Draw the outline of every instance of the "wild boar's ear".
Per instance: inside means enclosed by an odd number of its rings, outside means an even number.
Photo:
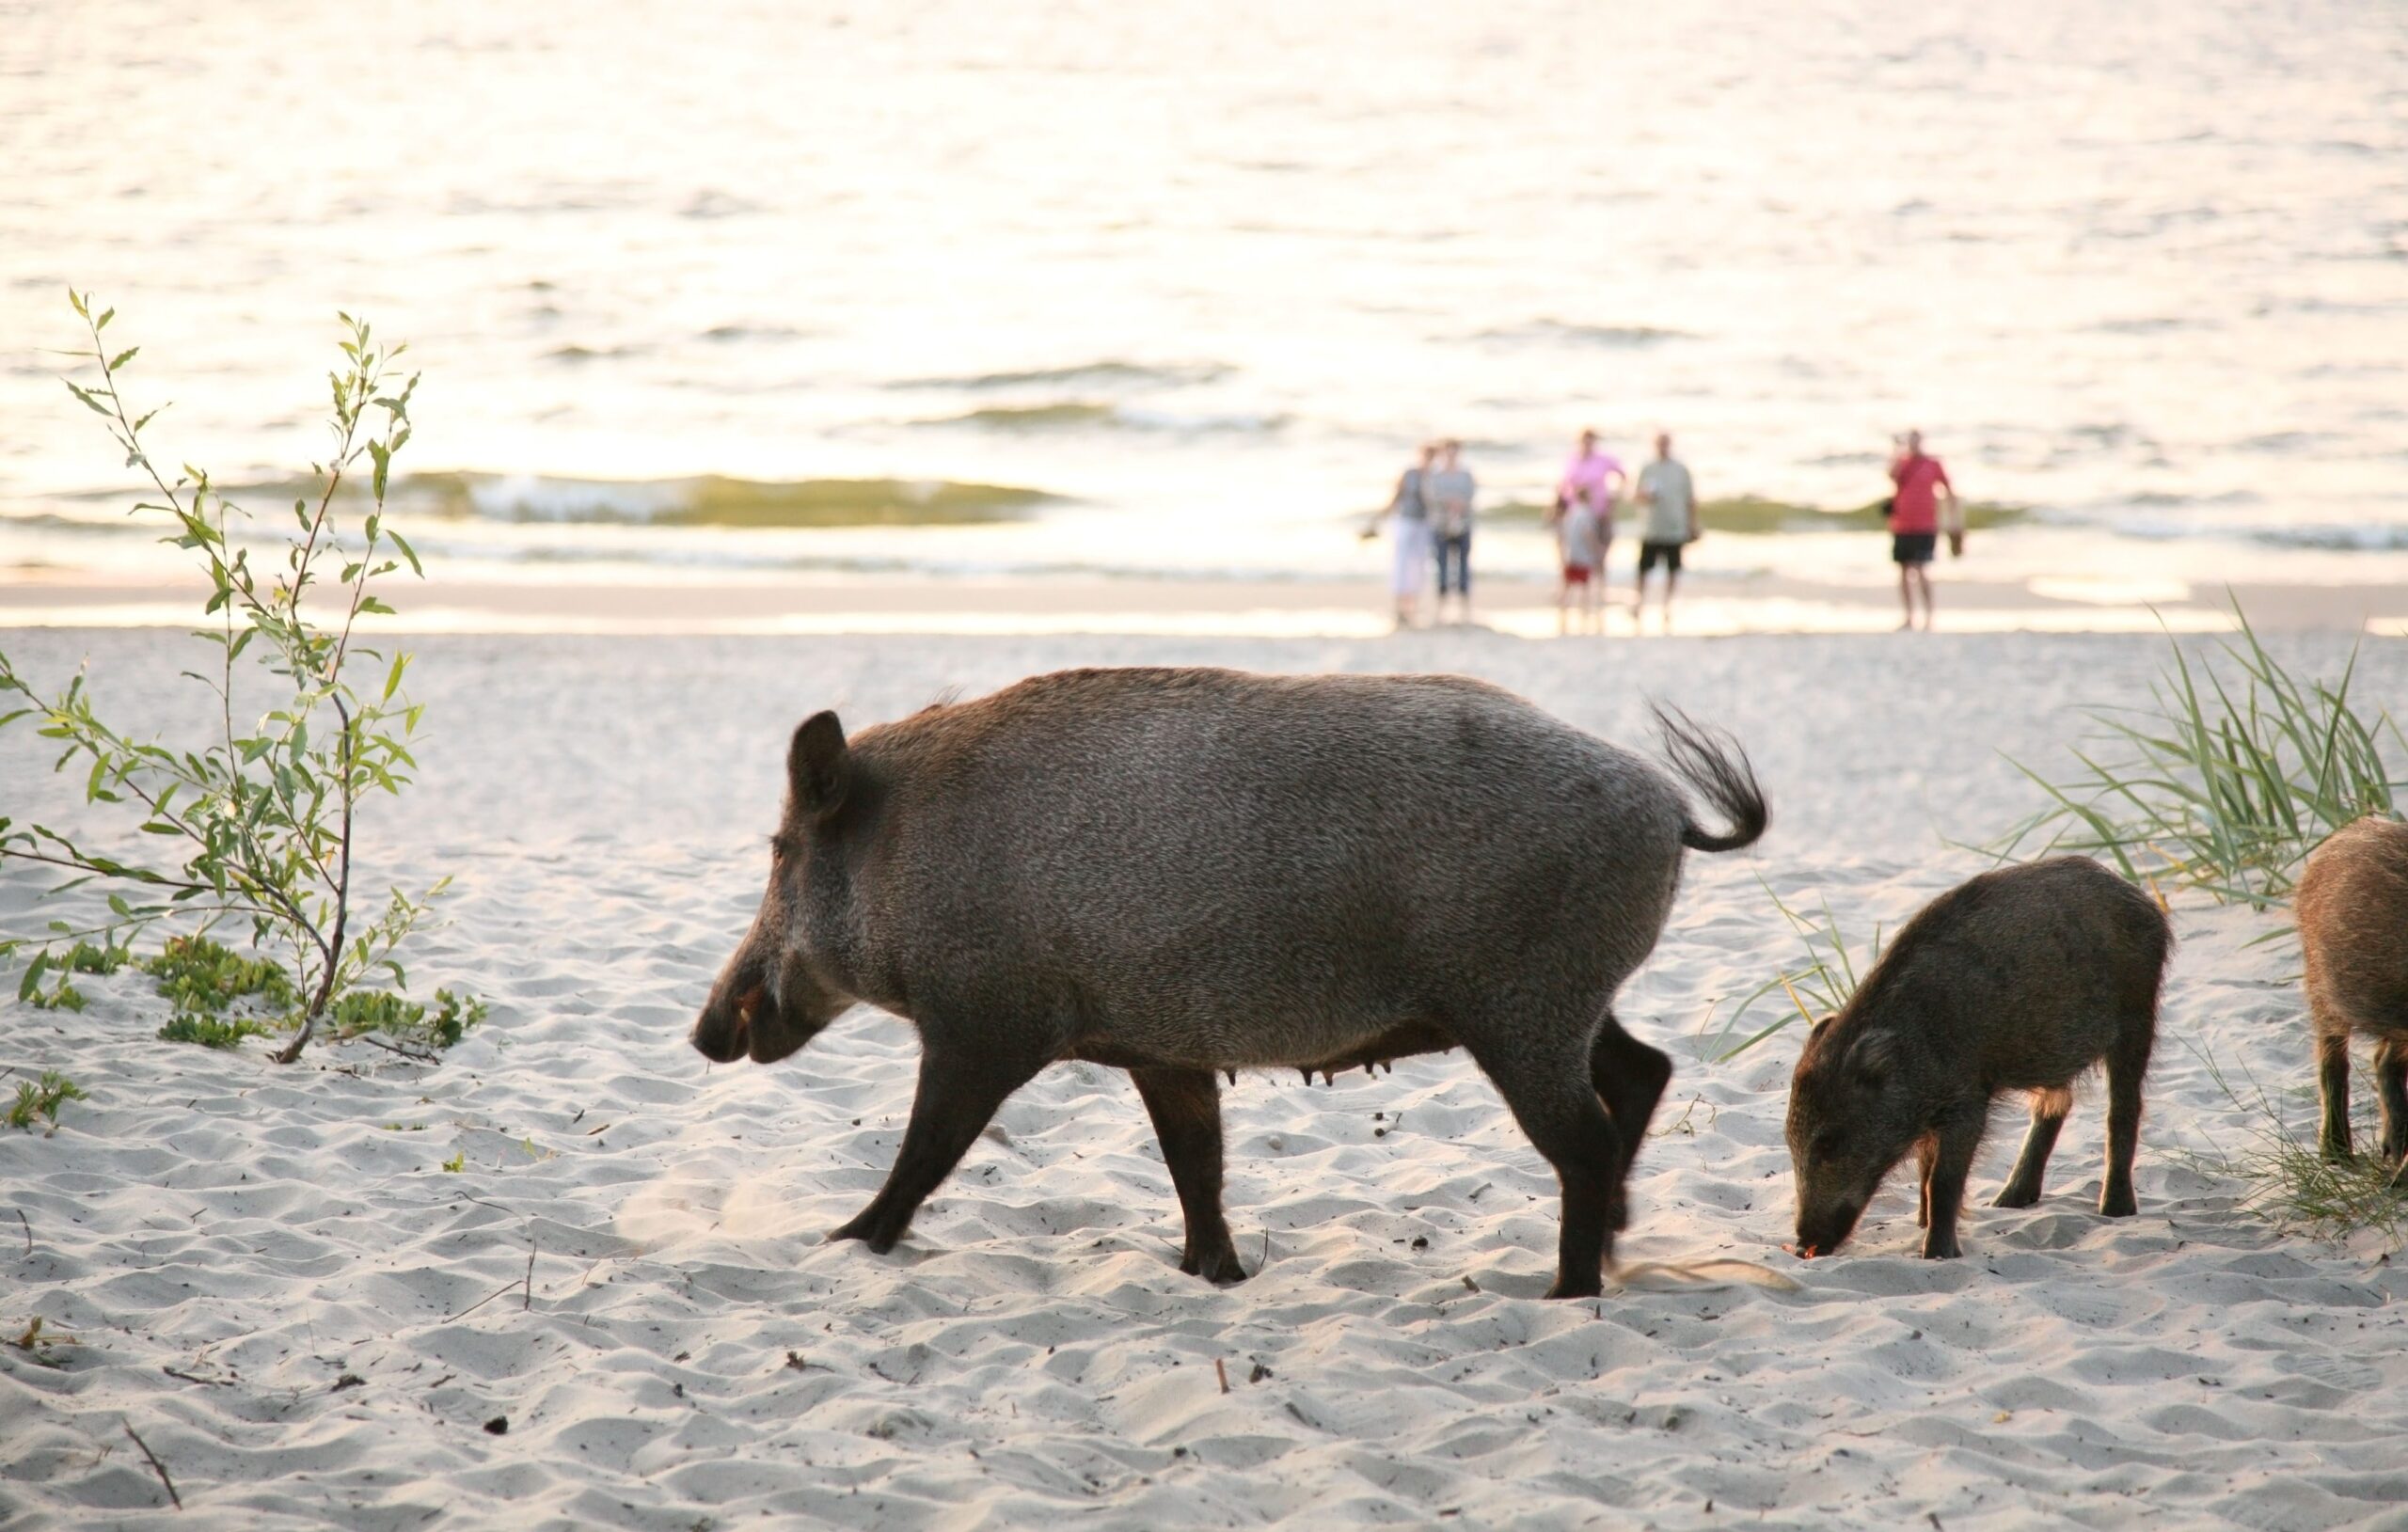
[[[787,765],[790,791],[796,807],[816,816],[832,813],[843,801],[848,775],[848,747],[841,723],[834,712],[823,710],[812,716],[797,728],[790,744]]]

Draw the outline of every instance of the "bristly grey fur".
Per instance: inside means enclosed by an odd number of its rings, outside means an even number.
[[[1761,836],[1766,811],[1745,757],[1686,720],[1659,714],[1671,764],[1734,827],[1713,835],[1691,820],[1679,784],[1659,766],[1563,724],[1497,687],[1455,676],[1261,676],[1214,670],[1067,671],[845,736],[832,714],[816,715],[795,732],[778,856],[759,916],[695,1025],[695,1045],[712,1057],[784,1058],[855,999],[911,1020],[925,1044],[919,1098],[888,1189],[844,1234],[887,1249],[1002,1099],[1048,1063],[1075,1057],[1129,1068],[1155,1120],[1189,1220],[1187,1269],[1226,1281],[1242,1275],[1220,1212],[1219,1069],[1280,1066],[1320,1075],[1460,1045],[1482,1066],[1566,1184],[1560,1292],[1592,1294],[1621,1210],[1621,1186],[1671,1066],[1611,1018],[1612,997],[1657,940],[1676,888],[1684,846],[1727,850]]]

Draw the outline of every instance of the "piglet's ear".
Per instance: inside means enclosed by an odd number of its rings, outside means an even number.
[[[787,764],[790,792],[795,808],[805,813],[823,816],[834,811],[843,801],[850,774],[848,747],[841,723],[834,712],[823,710],[810,717],[797,728],[790,744]]]
[[[1885,1030],[1868,1031],[1848,1052],[1848,1064],[1854,1071],[1877,1085],[1892,1073],[1897,1061],[1898,1042],[1895,1034]]]

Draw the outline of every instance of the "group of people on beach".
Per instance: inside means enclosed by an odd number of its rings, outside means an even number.
[[[1659,608],[1661,629],[1671,631],[1671,605],[1686,548],[1703,535],[1698,495],[1689,468],[1673,455],[1671,434],[1656,434],[1654,457],[1633,477],[1592,429],[1584,429],[1556,486],[1547,519],[1559,554],[1558,632],[1602,633],[1608,599],[1608,557],[1625,494],[1640,510],[1640,543],[1631,605],[1634,624],[1643,621],[1648,576],[1660,565],[1664,571]],[[1444,624],[1451,597],[1459,624],[1471,621],[1470,553],[1478,482],[1462,460],[1462,443],[1450,438],[1424,444],[1398,482],[1390,502],[1364,529],[1365,538],[1376,536],[1382,521],[1393,523],[1391,589],[1399,628],[1416,626],[1428,575],[1434,564],[1436,595],[1432,621]],[[1897,565],[1904,630],[1931,626],[1933,605],[1928,568],[1943,530],[1955,556],[1963,554],[1964,529],[1961,507],[1942,464],[1924,452],[1919,430],[1895,437],[1888,473],[1893,491],[1882,505]]]

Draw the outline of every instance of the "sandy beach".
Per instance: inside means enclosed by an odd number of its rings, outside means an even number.
[[[1790,1258],[1791,1168],[1780,1131],[1796,1032],[1713,1063],[1737,1002],[1799,954],[1769,894],[1830,906],[1859,941],[1984,864],[1951,843],[1988,841],[2036,807],[2014,759],[2047,766],[2083,734],[2079,707],[2143,701],[2164,640],[2132,634],[1783,635],[1556,643],[1461,630],[1380,639],[1057,635],[610,638],[436,635],[413,641],[427,718],[420,784],[370,826],[375,880],[459,877],[447,919],[409,957],[414,990],[467,987],[493,1013],[435,1068],[354,1044],[316,1048],[294,1067],[154,1040],[166,1006],[136,973],[90,980],[81,1016],[7,1004],[0,1080],[60,1068],[88,1092],[50,1133],[0,1130],[0,1331],[68,1338],[34,1351],[0,1344],[0,1525],[35,1530],[165,1524],[168,1496],[129,1426],[174,1479],[186,1524],[246,1528],[1228,1525],[2141,1527],[2399,1525],[2408,1495],[2408,1279],[2376,1243],[2331,1244],[2271,1226],[2214,1162],[2252,1130],[2208,1067],[2260,1081],[2304,1133],[2314,1110],[2295,950],[2260,938],[2287,917],[2180,901],[2131,1221],[2098,1217],[2102,1123],[2095,1084],[2080,1098],[2038,1208],[1989,1208],[2018,1131],[2005,1105],[1974,1173],[1961,1261],[1917,1259],[1911,1187],[1897,1177],[1836,1258]],[[1751,853],[1689,860],[1674,917],[1618,1008],[1677,1068],[1634,1178],[1625,1258],[1757,1261],[1797,1282],[1544,1303],[1556,1235],[1555,1181],[1468,1060],[1450,1054],[1323,1086],[1251,1073],[1226,1094],[1230,1220],[1253,1280],[1217,1291],[1178,1272],[1179,1208],[1135,1093],[1116,1070],[1061,1065],[1015,1097],[891,1256],[821,1241],[883,1178],[909,1104],[916,1045],[902,1022],[857,1011],[783,1066],[706,1066],[684,1032],[759,897],[786,732],[819,705],[861,724],[1070,664],[1169,662],[1287,671],[1450,671],[1490,677],[1605,737],[1643,747],[1650,696],[1735,731],[1763,775],[1774,828]],[[61,677],[86,655],[103,696],[148,718],[198,709],[173,632],[23,629],[7,645],[28,672]],[[80,791],[13,734],[0,760],[11,816],[81,818]],[[2373,637],[2360,659],[2362,695],[2402,712],[2408,644]],[[2352,637],[2302,631],[2270,640],[2307,674],[2338,671]],[[0,873],[8,928],[33,926],[34,877]]]

